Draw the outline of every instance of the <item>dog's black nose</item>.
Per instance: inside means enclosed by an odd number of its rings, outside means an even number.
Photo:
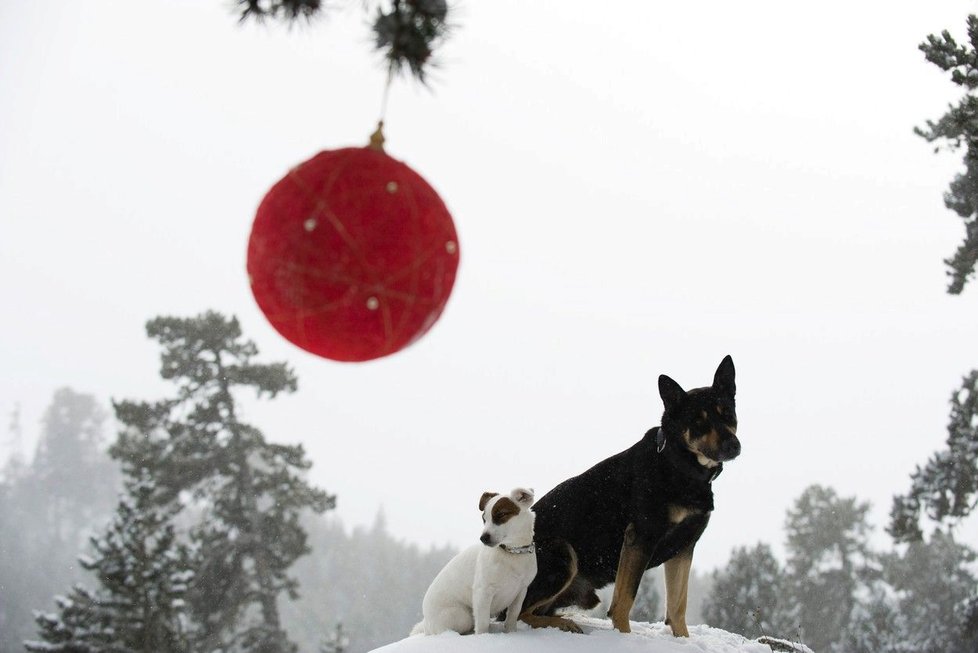
[[[734,436],[723,441],[720,448],[722,456],[726,460],[730,460],[737,457],[741,451],[741,446],[739,440]]]
[[[491,539],[490,535],[487,533],[483,533],[481,537],[480,536],[480,541],[485,545],[490,545]]]

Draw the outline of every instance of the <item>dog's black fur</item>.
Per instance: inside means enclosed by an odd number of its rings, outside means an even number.
[[[659,376],[659,389],[665,408],[660,427],[651,428],[638,443],[555,487],[534,505],[539,571],[528,592],[521,617],[533,626],[554,626],[567,630],[580,630],[572,621],[553,616],[556,609],[574,605],[592,609],[599,601],[594,590],[614,582],[616,586],[610,615],[616,628],[628,632],[628,616],[644,570],[666,563],[667,580],[666,617],[677,637],[688,635],[685,622],[686,586],[693,548],[704,530],[714,507],[712,483],[722,469],[722,463],[739,455],[741,446],[736,436],[735,373],[732,359],[727,355],[717,369],[712,386],[685,391],[666,375]]]

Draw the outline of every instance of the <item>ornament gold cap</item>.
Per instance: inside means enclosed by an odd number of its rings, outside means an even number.
[[[383,126],[384,122],[382,120],[378,122],[377,129],[371,134],[367,148],[379,151],[384,153],[384,148],[385,138],[383,132]]]

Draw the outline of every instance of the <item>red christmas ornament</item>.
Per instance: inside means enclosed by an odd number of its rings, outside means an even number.
[[[248,245],[247,270],[256,302],[274,327],[289,341],[312,353],[338,361],[365,361],[394,353],[420,338],[439,318],[452,289],[459,259],[458,239],[451,216],[437,193],[408,166],[383,152],[379,129],[369,147],[323,151],[296,167],[270,190],[258,208]]]

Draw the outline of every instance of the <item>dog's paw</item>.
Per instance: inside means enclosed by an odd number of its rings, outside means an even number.
[[[562,618],[558,618],[557,622],[553,625],[559,629],[565,632],[577,633],[578,634],[583,634],[582,628],[576,623],[571,620]]]
[[[566,618],[553,616],[541,616],[530,614],[524,614],[519,618],[533,628],[557,628],[562,631],[580,634],[583,634],[583,630],[574,622]]]
[[[685,623],[669,623],[670,626],[675,637],[689,637],[689,632],[687,627]]]

